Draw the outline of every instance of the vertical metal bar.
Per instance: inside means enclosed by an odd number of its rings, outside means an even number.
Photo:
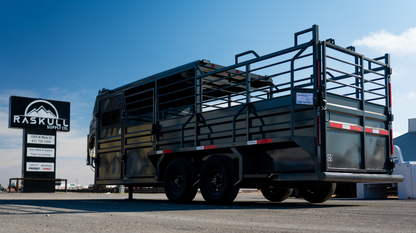
[[[316,25],[312,25],[312,39],[314,40],[313,45],[313,68],[314,86],[316,91],[314,94],[314,98],[322,92],[321,76],[320,71],[321,67],[321,62],[318,61],[321,60],[321,48],[319,38],[319,27]],[[321,117],[320,114],[320,106],[314,105],[314,112],[317,114],[314,114],[314,122],[316,122],[315,130],[315,134],[317,139],[316,144],[317,144],[316,159],[316,163],[315,172],[321,172],[322,169],[321,164],[321,147],[318,142],[320,139],[322,131],[322,122],[320,122]],[[293,131],[294,129],[294,121],[293,123]]]
[[[295,107],[294,103],[296,100],[296,94],[294,91],[294,81],[295,83],[294,73],[295,67],[294,69],[294,64],[296,60],[306,49],[315,44],[315,40],[313,39],[304,47],[291,59],[291,63],[290,74],[291,74],[290,78],[290,94],[292,98],[291,101],[290,109],[291,113],[290,115],[291,119],[291,135],[290,137],[293,141],[294,133],[294,107]],[[315,62],[314,60],[313,63]]]
[[[154,81],[153,96],[153,123],[155,126],[155,130],[157,130],[159,114],[159,108],[158,93],[158,89],[157,80]],[[158,136],[157,132],[153,132],[153,150],[155,151],[157,150]]]
[[[67,193],[67,179],[65,179],[65,193]]]
[[[360,83],[361,90],[358,90],[358,92],[361,92],[361,98],[357,98],[362,100],[361,101],[361,105],[362,104],[361,108],[362,112],[361,121],[362,119],[363,132],[361,132],[361,161],[361,165],[360,169],[366,169],[366,156],[367,158],[366,151],[366,135],[365,130],[366,122],[366,114],[365,110],[366,104],[365,100],[364,73],[365,75],[364,68],[364,61],[363,56],[360,56],[358,60],[359,62],[360,67],[359,74],[361,76]]]
[[[385,149],[388,149],[389,159],[393,159],[393,149],[392,120],[392,105],[390,104],[392,100],[391,101],[392,96],[390,82],[391,84],[391,79],[390,60],[390,56],[389,54],[385,54],[385,65],[386,63],[385,72],[385,77],[386,92],[385,90],[386,96],[386,104],[388,111],[388,126],[389,138],[388,136],[389,142],[385,144],[390,146],[390,147]]]
[[[199,69],[197,70],[196,81],[195,79],[196,83],[197,90],[196,95],[196,105],[195,103],[196,108],[196,112],[198,113],[202,113],[203,107],[202,109],[203,99],[203,78],[202,78],[198,76],[202,74]]]
[[[131,186],[129,186],[129,190],[128,197],[129,200],[133,200],[133,187]]]
[[[245,103],[244,104],[240,109],[234,116],[232,122],[232,142],[235,142],[235,128],[236,120],[237,118],[246,107],[249,104]]]
[[[243,180],[244,174],[243,160],[243,156],[242,155],[238,150],[237,148],[233,147],[231,149],[233,153],[237,156],[239,164],[239,168],[238,170],[239,176],[239,180]]]
[[[122,113],[121,122],[120,149],[120,154],[121,158],[120,167],[121,173],[120,175],[121,179],[127,174],[126,167],[126,162],[125,143],[126,122],[126,114],[127,114],[126,110],[125,91],[122,91],[121,94],[121,103]]]
[[[290,108],[290,126],[291,124],[290,133],[291,131],[290,136],[291,140],[293,140],[294,134],[294,103],[296,100],[296,93],[294,93],[294,60],[292,60],[291,65],[291,74],[290,94],[292,97]]]
[[[198,114],[196,113],[195,113],[191,115],[189,119],[188,117],[188,119],[181,127],[181,148],[185,147],[184,146],[184,133],[185,127],[193,118],[194,117]]]
[[[202,74],[197,65],[195,68],[194,78],[195,92],[195,105],[194,113],[198,114],[197,115],[197,117],[195,121],[195,134],[194,143],[195,147],[198,146],[199,146],[198,137],[199,133],[198,122],[199,113],[200,115],[202,112],[202,100],[201,96],[202,92],[201,79],[197,77]]]
[[[321,124],[321,139],[322,143],[321,152],[317,157],[317,172],[321,170],[327,171],[328,169],[328,165],[327,163],[323,164],[323,161],[327,161],[326,158],[327,143],[326,139],[327,131],[327,121],[330,119],[327,119],[327,111],[322,111],[321,115],[321,119],[323,119]],[[327,88],[326,67],[326,41],[322,42],[322,60],[321,58],[322,69],[321,74],[322,72],[322,93],[323,99],[327,100]]]
[[[251,106],[250,108],[251,98],[251,85],[249,72],[250,72],[250,64],[246,64],[246,102],[247,106],[246,117],[246,140],[249,141],[250,139],[250,134],[249,136],[250,128],[250,114]]]
[[[360,85],[360,79],[356,77],[355,78],[355,84],[358,88]],[[360,94],[360,90],[359,89],[355,89],[356,93],[356,99],[360,99],[359,94]],[[359,64],[359,60],[357,55],[353,56],[355,57],[355,64],[357,65]],[[360,71],[359,68],[360,67],[355,66],[355,74],[357,74],[358,75]]]
[[[388,112],[391,113],[391,108],[390,104],[391,98],[390,100],[391,95],[389,87],[390,79],[389,71],[386,69],[390,69],[390,56],[389,54],[385,54],[385,61],[386,67],[384,71],[385,79],[386,92],[385,93],[387,98],[386,99],[386,106],[388,106]]]

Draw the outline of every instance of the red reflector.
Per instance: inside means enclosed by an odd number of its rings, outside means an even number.
[[[362,131],[361,127],[355,126],[350,126],[350,130],[358,131]]]
[[[367,128],[365,128],[365,132],[367,132],[377,134],[387,135],[389,134],[388,131],[375,129]]]
[[[260,140],[257,140],[257,144],[259,144],[270,143],[274,141],[271,139],[264,139]]]
[[[213,64],[210,66],[213,68],[216,66]]]
[[[236,73],[238,74],[239,72],[237,69]]]
[[[261,79],[261,76],[257,77],[260,79]]]
[[[330,127],[339,128],[347,130],[362,131],[362,128],[358,126],[354,126],[345,124],[331,123],[330,122]]]
[[[172,153],[172,149],[168,150],[163,150],[164,155],[166,153]]]
[[[211,145],[207,146],[204,146],[204,149],[212,149],[216,148],[216,145]]]
[[[334,123],[330,123],[330,127],[341,128],[343,128],[342,124]]]
[[[385,131],[381,130],[380,129],[379,134],[388,135],[388,131]]]

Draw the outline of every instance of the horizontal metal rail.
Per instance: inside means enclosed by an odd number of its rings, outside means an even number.
[[[381,94],[367,90],[365,90],[363,91],[371,94],[376,95],[377,95],[385,97],[388,97],[385,95]]]
[[[378,97],[380,98],[376,98],[365,100],[368,102],[377,100],[386,99],[386,97]]]
[[[251,72],[254,72],[260,70],[269,68],[275,66],[287,63],[291,61],[293,59],[288,59],[278,62],[267,65],[260,67],[252,69],[251,68]],[[300,56],[296,59],[298,60],[306,57],[312,56],[314,54],[312,53],[308,53],[310,54],[306,54],[302,56]]]
[[[353,74],[346,72],[335,69],[330,67],[327,67],[325,68],[339,73],[345,74],[345,75],[361,79],[362,77],[358,75]]]
[[[129,102],[127,103],[126,101],[126,105],[136,104],[141,102],[145,102],[144,101],[153,99],[153,96],[146,98],[135,101]]]
[[[348,62],[341,59],[336,58],[328,55],[325,56],[328,58],[330,58],[334,60],[339,61],[343,63],[348,64],[359,68],[363,67],[361,65]]]
[[[377,60],[372,59],[364,56],[361,54],[351,50],[347,49],[341,47],[330,43],[324,42],[323,42],[326,47],[329,48],[333,49],[340,52],[350,55],[360,57],[362,57],[364,61],[367,61],[381,66],[385,66],[387,65]]]
[[[152,88],[150,89],[145,90],[138,92],[136,92],[132,94],[124,96],[126,97],[124,98],[129,98],[135,96],[148,92],[152,92],[154,89]]]
[[[352,85],[347,84],[333,80],[329,79],[327,79],[327,81],[336,83],[340,85],[347,86],[353,88],[357,88],[355,89],[363,90],[361,89],[363,88]]]
[[[160,100],[159,105],[163,105],[166,104],[180,100],[186,99],[187,98],[194,97],[194,95],[188,95],[190,96],[186,96],[181,98],[174,99],[169,101],[161,102]]]
[[[213,71],[197,76],[196,78],[202,78],[208,76],[209,76],[214,73],[221,72],[229,70],[238,68],[239,67],[243,67],[250,64],[269,59],[273,57],[275,57],[293,52],[295,52],[301,49],[306,45],[309,43],[305,43],[300,45],[299,45],[286,49],[275,52],[265,55],[261,56],[261,57],[248,60],[241,62],[237,64],[226,67]]]
[[[158,86],[158,88],[159,90],[165,88],[179,83],[189,81],[187,80],[192,80],[192,82],[195,78],[193,77],[189,77],[191,78],[182,79],[176,82],[170,83],[163,86]]]
[[[384,84],[379,83],[366,79],[364,79],[365,83],[370,83],[384,87],[386,87],[386,85]]]
[[[128,114],[127,119],[133,119],[140,118],[146,116],[151,116],[153,119],[153,110],[151,113],[147,113],[139,115],[129,115]]]
[[[186,87],[181,89],[175,90],[164,94],[160,94],[157,96],[161,97],[175,93],[183,91],[189,89],[194,89],[194,87],[192,86],[188,86],[190,87]]]
[[[147,108],[151,108],[149,107],[153,108],[153,104],[149,105],[148,105],[141,107],[133,109],[126,110],[127,113],[143,109]]]
[[[384,78],[385,74],[381,74],[376,72],[372,70],[366,69],[365,68],[363,69],[366,73],[370,73],[375,74],[381,76],[383,76]]]

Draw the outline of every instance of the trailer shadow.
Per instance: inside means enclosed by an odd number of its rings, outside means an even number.
[[[167,200],[159,200],[137,199],[130,200],[116,199],[106,199],[102,200],[86,199],[79,199],[77,200],[0,200],[0,215],[13,214],[21,215],[46,214],[68,214],[91,213],[115,213],[138,212],[153,212],[176,211],[199,210],[248,210],[253,209],[282,210],[295,210],[325,208],[335,208],[357,206],[357,205],[334,204],[332,203],[312,204],[304,202],[273,203],[266,201],[238,201],[226,206],[210,205],[203,201],[194,201],[189,204],[176,204],[172,203]]]

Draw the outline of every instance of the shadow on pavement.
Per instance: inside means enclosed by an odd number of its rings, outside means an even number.
[[[337,205],[331,204],[312,204],[304,202],[295,203],[293,202],[272,203],[267,201],[242,201],[234,202],[229,205],[223,206],[210,205],[203,201],[194,201],[189,204],[176,204],[172,203],[167,200],[159,200],[137,199],[130,200],[116,199],[95,200],[91,199],[78,199],[76,200],[0,200],[0,215],[9,214],[67,214],[90,213],[104,213],[143,212],[183,211],[190,210],[216,210],[267,209],[283,210],[292,209],[308,209],[342,207],[350,207],[354,205],[345,205],[341,204]]]

